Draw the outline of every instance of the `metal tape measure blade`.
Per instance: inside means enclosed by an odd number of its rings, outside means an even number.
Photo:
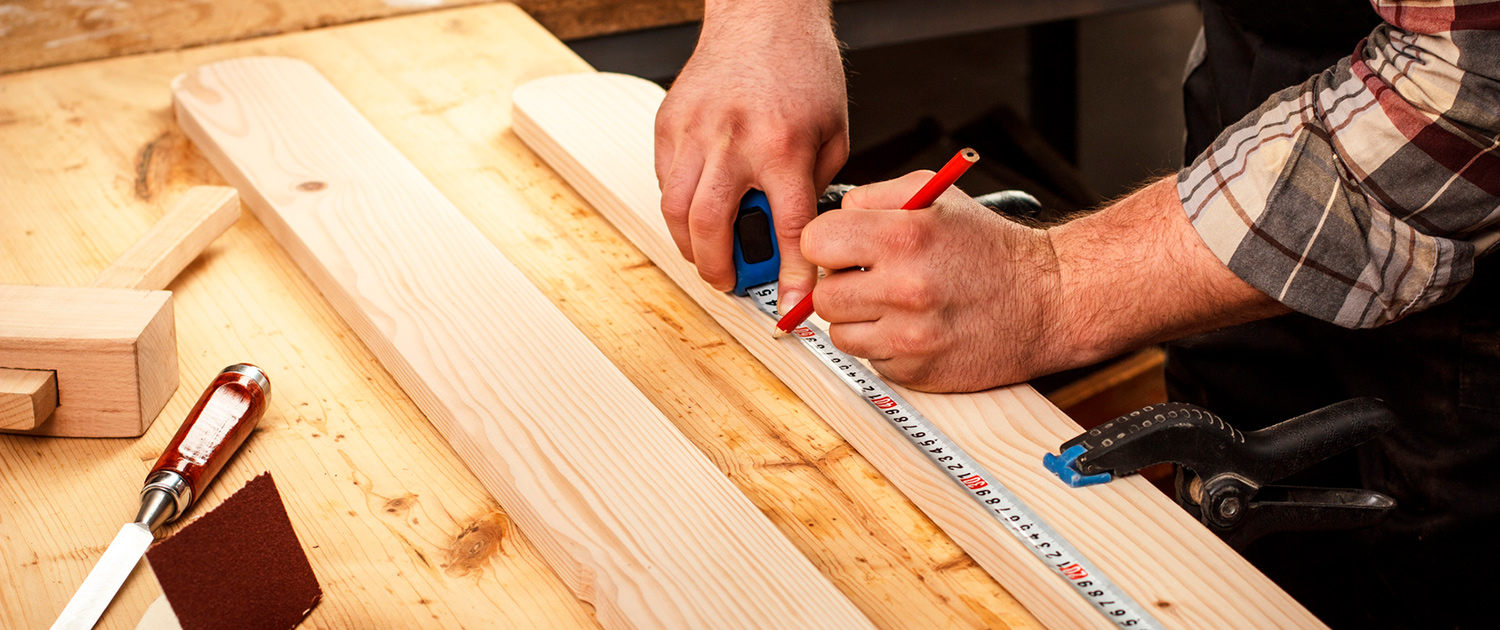
[[[818,359],[878,412],[943,472],[977,502],[1051,569],[1117,627],[1135,630],[1164,628],[1161,624],[1106,576],[1007,488],[859,360],[838,350],[824,332],[810,324],[805,324],[792,332]],[[751,287],[748,293],[760,310],[773,318],[777,318],[777,282]]]

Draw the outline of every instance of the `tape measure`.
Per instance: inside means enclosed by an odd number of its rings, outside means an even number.
[[[736,273],[736,283],[732,293],[746,297],[749,288],[777,280],[780,267],[780,259],[770,207],[767,197],[762,191],[752,189],[742,197],[733,229],[733,262]]]
[[[811,324],[805,324],[792,332],[819,360],[877,411],[942,471],[1004,526],[1034,554],[1115,626],[1134,630],[1160,629],[1164,627],[1001,483],[859,360],[836,349],[827,335]],[[777,319],[777,282],[750,287],[747,292],[762,312]]]

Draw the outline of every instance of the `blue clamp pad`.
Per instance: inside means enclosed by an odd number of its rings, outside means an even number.
[[[1080,444],[1063,451],[1060,456],[1049,453],[1043,456],[1043,464],[1047,469],[1055,474],[1067,485],[1075,488],[1106,483],[1112,480],[1112,475],[1108,473],[1085,475],[1075,468],[1076,459],[1086,452],[1085,447]]]
[[[780,259],[769,201],[762,191],[751,189],[741,200],[733,231],[733,262],[736,274],[736,282],[733,291],[735,295],[746,296],[749,288],[776,281],[779,275]]]

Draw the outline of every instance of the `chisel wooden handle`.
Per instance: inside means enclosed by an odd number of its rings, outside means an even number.
[[[252,364],[237,364],[225,368],[214,380],[200,398],[148,476],[143,496],[155,490],[163,490],[172,495],[175,511],[166,521],[173,520],[185,512],[191,504],[201,497],[209,484],[252,432],[264,412],[269,400],[270,384],[264,372]]]

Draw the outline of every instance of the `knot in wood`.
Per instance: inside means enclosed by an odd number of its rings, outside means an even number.
[[[445,571],[449,576],[458,577],[466,576],[474,572],[482,571],[484,564],[496,553],[502,551],[502,544],[509,527],[508,518],[501,512],[493,512],[466,527],[455,539],[447,550]]]

